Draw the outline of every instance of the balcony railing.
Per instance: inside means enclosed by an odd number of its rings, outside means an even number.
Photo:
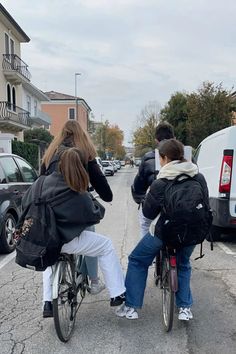
[[[14,71],[19,73],[28,80],[30,81],[31,77],[31,75],[28,69],[28,66],[21,58],[14,54],[3,54],[3,58],[2,67],[4,70],[10,71]]]
[[[27,126],[31,126],[32,124],[29,112],[11,103],[3,101],[0,101],[0,122],[3,121],[12,121],[19,124]]]

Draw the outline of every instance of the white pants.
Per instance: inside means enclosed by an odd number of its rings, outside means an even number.
[[[103,275],[106,286],[110,294],[110,298],[120,295],[125,292],[124,279],[122,269],[111,240],[108,238],[95,232],[85,230],[81,233],[79,237],[76,237],[71,241],[63,245],[61,251],[62,253],[75,254],[89,256],[94,257],[98,257],[98,262]],[[52,270],[49,266],[43,273],[43,301],[52,301]]]
[[[142,239],[149,231],[149,230],[152,220],[147,218],[143,215],[142,208],[140,205],[139,214],[140,231],[140,235]]]

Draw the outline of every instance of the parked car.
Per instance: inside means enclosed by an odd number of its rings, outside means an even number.
[[[121,169],[121,164],[120,160],[114,160],[115,164],[116,163],[118,170]]]
[[[99,166],[103,174],[105,174],[104,167],[102,165],[102,161],[100,157],[96,157],[95,160],[96,158],[97,163]]]
[[[37,174],[33,167],[24,159],[16,155],[12,154],[0,153],[0,253],[11,253],[15,248],[15,243],[13,239],[13,233],[21,211],[21,200],[24,194],[32,183],[37,179]]]
[[[125,166],[126,164],[124,160],[123,160],[119,163],[121,163],[121,166]]]
[[[229,231],[236,230],[236,126],[232,126],[219,131],[207,137],[201,142],[196,151],[194,157],[201,173],[205,176],[209,190],[210,204],[213,211],[213,220],[212,235],[215,240],[219,239],[222,233],[226,233]]]
[[[109,175],[113,176],[114,174],[114,167],[111,161],[105,160],[103,162],[102,160],[102,165],[104,169],[105,175]]]
[[[111,161],[112,164],[114,168],[114,172],[117,172],[118,171],[118,167],[114,161]]]

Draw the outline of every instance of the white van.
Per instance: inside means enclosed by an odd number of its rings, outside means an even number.
[[[236,126],[232,126],[219,131],[205,138],[199,145],[195,153],[194,157],[201,173],[203,174],[207,182],[208,188],[209,190],[210,204],[213,211],[213,220],[212,235],[214,240],[219,239],[221,234],[234,229],[236,234]]]
[[[102,166],[102,161],[100,157],[96,157],[96,159],[95,157],[96,161],[100,168],[103,174],[105,175],[105,171],[103,165]]]

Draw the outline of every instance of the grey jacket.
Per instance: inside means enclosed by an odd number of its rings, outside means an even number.
[[[53,208],[57,224],[58,235],[63,243],[67,243],[77,236],[79,236],[83,230],[92,225],[99,223],[104,216],[105,212],[105,208],[97,201],[93,201],[92,197],[88,192],[80,193],[72,191],[66,184],[61,174],[57,172],[54,172],[50,175],[46,176],[42,188],[41,198],[48,200],[51,198],[66,195],[61,204],[57,205]],[[35,194],[35,190],[38,180],[36,180],[26,193],[22,201],[23,210],[34,200]]]

